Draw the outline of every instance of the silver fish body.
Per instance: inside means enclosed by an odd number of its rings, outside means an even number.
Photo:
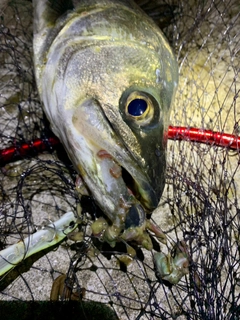
[[[144,14],[133,1],[90,0],[76,1],[33,0],[34,10],[34,57],[36,80],[40,97],[53,131],[60,139],[77,171],[82,177],[94,198],[108,218],[109,228],[104,227],[106,241],[114,244],[119,235],[124,234],[125,239],[136,240],[140,245],[148,241],[145,230],[139,232],[139,228],[145,224],[145,212],[150,213],[158,206],[165,182],[167,132],[171,105],[178,82],[178,67],[171,48],[160,30],[148,16]],[[131,235],[125,235],[127,228],[131,228]]]

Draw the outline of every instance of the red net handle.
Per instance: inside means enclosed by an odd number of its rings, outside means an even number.
[[[168,139],[175,140],[193,141],[196,142],[213,145],[221,147],[226,147],[233,150],[237,150],[240,149],[240,137],[235,135],[218,132],[196,128],[176,126],[169,126],[168,135]],[[19,143],[15,145],[2,150],[0,150],[0,167],[10,162],[29,157],[33,156],[41,152],[48,150],[54,149],[56,145],[60,143],[56,137],[50,137],[47,139],[37,139],[32,141],[28,143]]]
[[[221,132],[217,132],[210,130],[206,130],[198,128],[185,127],[175,126],[169,126],[168,135],[168,139],[175,140],[193,141],[201,143],[213,145],[221,147],[226,147],[230,149],[235,150],[240,149],[240,137],[235,135],[225,133]]]

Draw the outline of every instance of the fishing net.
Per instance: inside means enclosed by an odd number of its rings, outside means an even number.
[[[125,246],[118,244],[114,249],[91,237],[90,226],[94,218],[101,213],[90,196],[79,196],[76,185],[77,176],[62,147],[51,140],[52,134],[40,104],[34,79],[32,55],[32,2],[23,1],[1,1],[0,14],[0,150],[14,146],[14,158],[12,152],[6,162],[1,156],[0,187],[0,251],[26,238],[62,217],[67,212],[74,212],[79,218],[78,232],[54,247],[40,252],[26,259],[12,270],[3,274],[0,279],[0,299],[6,308],[15,301],[49,301],[52,287],[56,278],[64,284],[57,294],[61,300],[76,300],[86,319],[94,318],[94,312],[103,308],[107,319],[233,319],[240,319],[240,207],[238,202],[240,193],[239,149],[231,150],[231,143],[221,148],[205,136],[205,144],[192,141],[188,133],[191,127],[199,128],[200,132],[210,130],[238,137],[240,122],[239,94],[240,6],[238,0],[204,1],[155,1],[159,6],[153,13],[151,1],[139,1],[143,9],[160,23],[176,54],[179,63],[180,81],[171,116],[171,126],[185,126],[185,136],[177,136],[168,142],[168,162],[166,186],[158,208],[151,217],[166,233],[168,240],[167,247],[153,240],[154,248],[174,256],[174,243],[186,244],[189,257],[189,274],[183,277],[177,285],[172,285],[156,277],[153,261],[153,253],[139,248],[135,259],[127,254]]]

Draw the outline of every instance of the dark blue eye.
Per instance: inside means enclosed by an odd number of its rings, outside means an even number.
[[[128,108],[128,113],[132,116],[140,116],[146,111],[148,106],[146,101],[143,99],[133,99],[128,105],[127,110]]]

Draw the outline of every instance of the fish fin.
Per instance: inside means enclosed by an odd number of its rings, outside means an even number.
[[[170,25],[174,19],[177,11],[178,7],[177,5],[164,3],[163,2],[162,0],[135,0],[135,1],[138,5],[148,16],[152,18],[157,25],[162,29]]]
[[[69,10],[73,10],[74,8],[73,1],[71,0],[48,0],[49,6],[53,11],[54,12],[56,13],[56,17],[60,17],[61,16]]]

